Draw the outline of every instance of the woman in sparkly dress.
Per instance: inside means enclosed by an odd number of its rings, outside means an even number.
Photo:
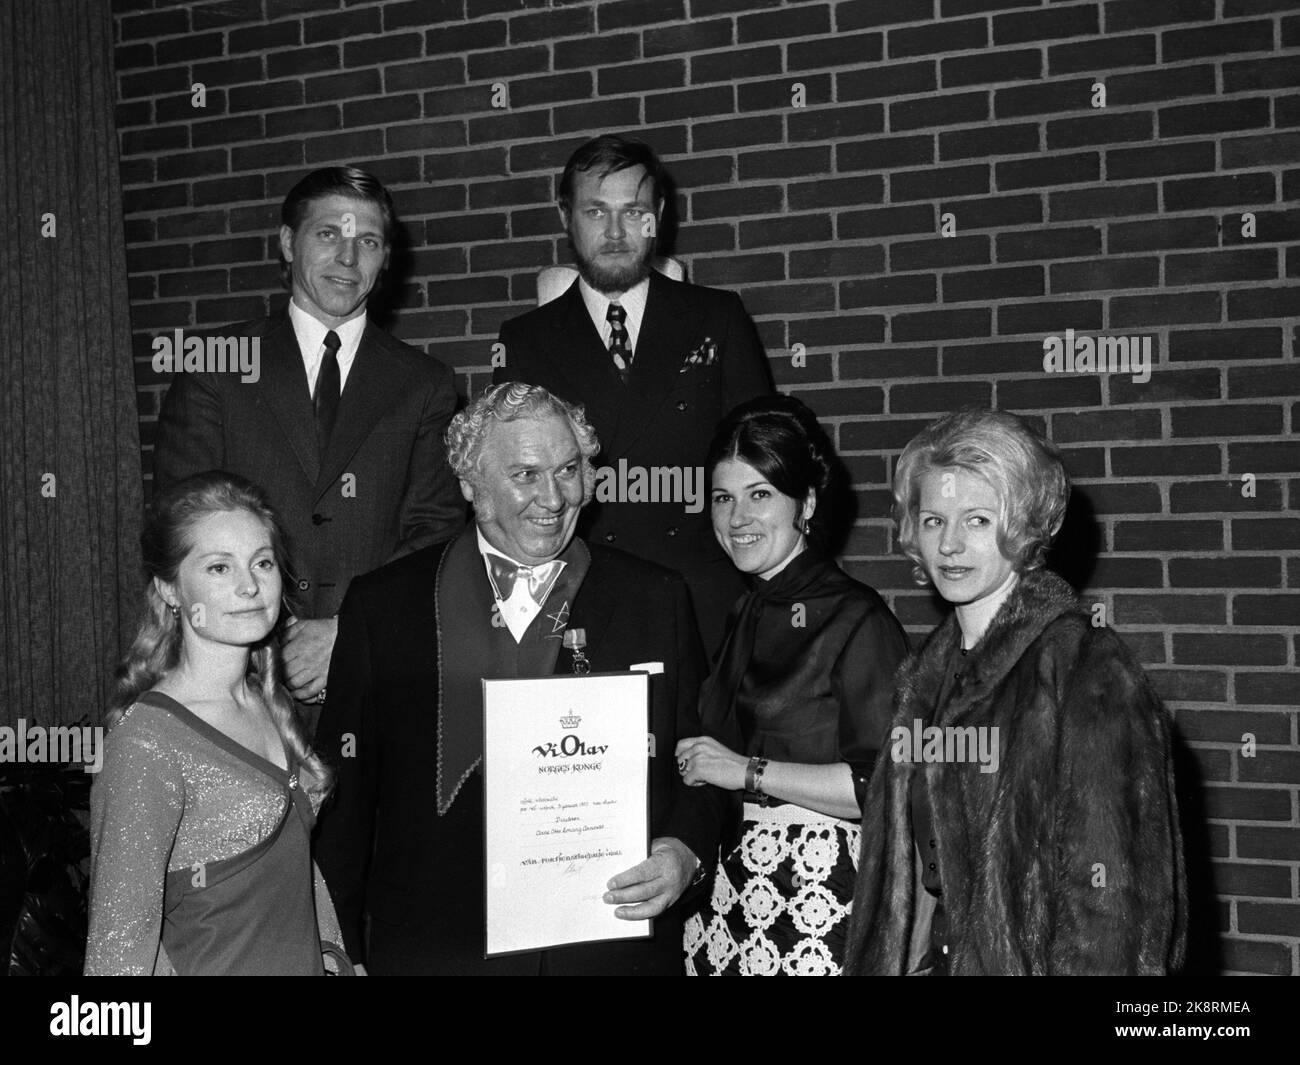
[[[873,764],[886,736],[895,670],[906,654],[906,638],[891,611],[874,590],[849,578],[819,548],[819,506],[829,480],[828,444],[812,413],[796,399],[777,396],[756,399],[734,409],[720,426],[707,457],[714,534],[737,568],[754,577],[752,590],[734,607],[717,661],[701,693],[700,716],[706,735],[682,740],[675,754],[687,785],[716,787],[731,793],[734,827],[725,832],[709,904],[687,921],[684,943],[689,974],[815,975],[840,973],[857,864],[861,799]]]
[[[87,974],[324,974],[323,943],[340,942],[329,898],[309,856],[313,818],[331,785],[332,774],[310,749],[277,673],[276,623],[280,615],[283,556],[281,532],[261,490],[233,475],[213,471],[188,478],[154,501],[141,540],[148,579],[144,617],[120,672],[116,696],[105,719],[109,730],[103,768],[92,790],[92,867]]]

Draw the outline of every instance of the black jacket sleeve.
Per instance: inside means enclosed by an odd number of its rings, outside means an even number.
[[[327,685],[327,701],[318,725],[315,744],[319,753],[337,769],[334,791],[319,820],[315,840],[316,859],[334,901],[348,953],[354,962],[364,962],[363,916],[365,911],[365,891],[372,848],[379,775],[379,739],[371,698],[371,646],[363,582],[354,582],[343,601]]]
[[[723,410],[728,411],[746,400],[773,393],[772,377],[766,354],[755,325],[747,313],[739,296],[728,292],[731,304],[728,315],[728,329],[721,354],[723,385]]]
[[[852,634],[832,668],[831,679],[839,707],[840,756],[851,768],[857,803],[861,809],[875,762],[887,744],[895,689],[894,676],[908,652],[907,637],[891,611],[878,608],[867,613]]]
[[[189,475],[209,470],[224,466],[222,401],[215,382],[210,375],[178,373],[174,377],[162,403],[155,435],[153,471],[155,492],[163,491]]]

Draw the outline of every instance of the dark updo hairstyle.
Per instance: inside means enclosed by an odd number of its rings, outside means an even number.
[[[158,495],[147,509],[141,543],[145,584],[142,614],[134,640],[117,671],[116,689],[104,721],[111,729],[141,694],[151,689],[178,665],[183,641],[182,624],[157,589],[155,579],[174,585],[182,562],[194,548],[193,530],[198,521],[217,512],[248,512],[261,521],[269,532],[274,559],[287,585],[288,571],[284,533],[263,489],[240,476],[222,471],[210,471],[189,476]],[[281,680],[277,627],[250,651],[248,682],[263,697],[277,730],[308,773],[301,782],[305,791],[318,805],[332,787],[333,773],[311,749],[291,698]]]
[[[808,538],[820,547],[825,547],[827,509],[821,505],[831,482],[831,445],[815,416],[807,406],[793,397],[778,394],[758,397],[740,404],[730,411],[719,425],[708,451],[705,467],[710,483],[717,465],[725,460],[736,459],[752,467],[780,492],[796,501],[801,509],[810,489],[818,505],[809,523]]]

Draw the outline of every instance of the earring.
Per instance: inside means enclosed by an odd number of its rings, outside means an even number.
[[[175,604],[167,604],[174,620],[179,621],[181,611],[179,605]]]

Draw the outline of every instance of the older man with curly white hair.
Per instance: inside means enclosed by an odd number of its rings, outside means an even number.
[[[598,441],[581,410],[537,386],[516,383],[493,386],[453,419],[447,433],[449,462],[474,510],[475,524],[450,541],[423,549],[353,581],[344,604],[317,746],[339,766],[335,806],[322,817],[317,856],[338,908],[349,953],[377,974],[681,974],[681,920],[675,904],[717,846],[723,814],[709,789],[687,789],[670,758],[679,738],[699,733],[695,696],[705,666],[685,584],[677,573],[573,535],[580,510],[591,498]],[[655,919],[650,937],[485,959],[482,680],[572,672],[565,632],[585,631],[585,654],[595,672],[625,670],[634,662],[661,661],[665,671],[651,679],[650,764],[651,847],[649,857],[596,889],[624,920]]]

